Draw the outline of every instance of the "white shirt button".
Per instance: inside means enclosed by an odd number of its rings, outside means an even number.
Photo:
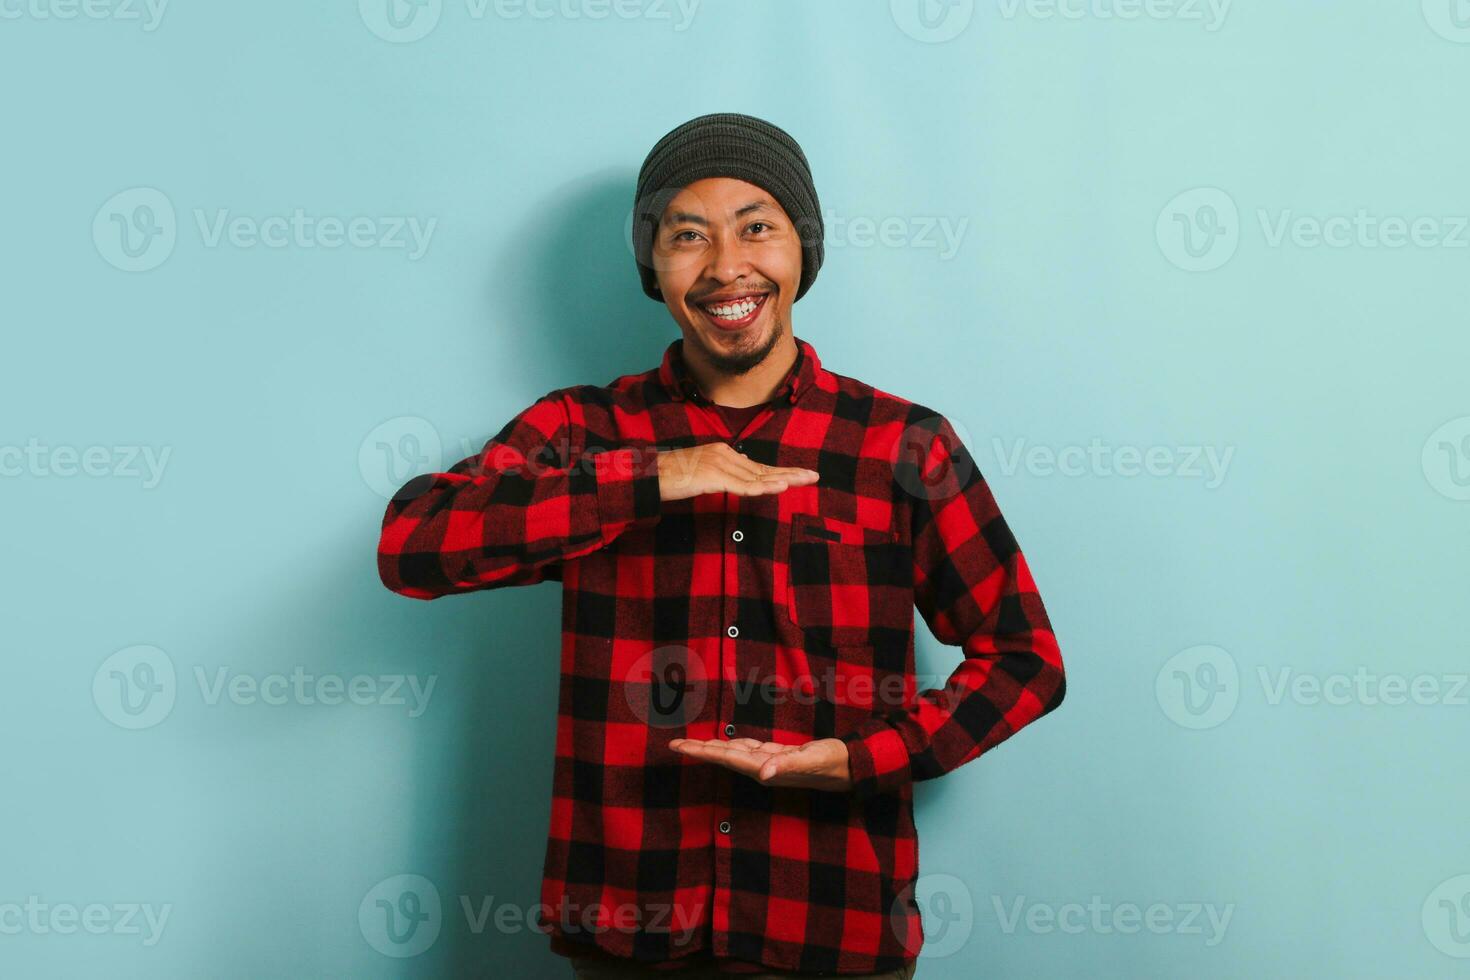
[[[733,531],[731,536],[733,541],[739,542],[743,540],[744,536],[742,531],[738,529]]]
[[[733,638],[738,636],[738,628],[734,625],[732,625],[727,628],[727,635]]]

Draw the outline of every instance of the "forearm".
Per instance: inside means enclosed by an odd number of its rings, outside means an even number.
[[[549,394],[512,420],[477,456],[462,460],[447,472],[428,474],[409,481],[389,503],[381,527],[377,555],[380,578],[389,590],[421,600],[488,588],[535,583],[547,577],[552,566],[603,548],[633,524],[657,521],[661,508],[656,452],[628,447],[567,448],[562,459],[552,447],[565,442],[566,414],[559,401]]]
[[[1059,705],[1065,693],[1065,676],[1058,644],[1028,564],[975,463],[946,420],[934,422],[934,438],[918,461],[910,504],[915,603],[939,642],[960,647],[965,657],[941,688],[919,692],[912,703],[867,720],[855,731],[846,734],[855,789],[860,795],[896,790],[909,781],[934,778],[969,762]]]
[[[842,738],[848,744],[854,792],[864,796],[896,790],[908,782],[939,777],[974,759],[1060,705],[1065,692],[1065,674],[1056,638],[1048,626],[1043,625],[999,634],[988,625],[975,631],[964,644],[965,657],[940,688],[919,692],[912,706],[872,718]],[[1038,624],[1047,622],[1035,592],[1014,602],[1031,607],[1025,618]]]

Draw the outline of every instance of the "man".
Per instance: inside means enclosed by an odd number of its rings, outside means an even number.
[[[1060,704],[1066,687],[1058,647],[1029,569],[985,482],[948,421],[933,411],[824,368],[812,344],[792,333],[792,306],[811,287],[823,258],[821,216],[806,157],[787,132],[752,116],[716,113],[691,120],[659,139],[639,171],[633,241],[645,293],[664,304],[682,332],[654,370],[548,392],[505,425],[477,456],[407,483],[386,509],[377,558],[386,587],[418,599],[556,579],[563,588],[561,677],[552,810],[538,923],[581,978],[686,975],[913,977],[922,939],[911,784],[956,769]],[[964,658],[942,687],[918,692],[914,671],[914,607],[941,642],[962,647]]]

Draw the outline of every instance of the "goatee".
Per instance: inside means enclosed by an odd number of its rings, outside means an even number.
[[[786,325],[774,311],[775,322],[765,341],[753,349],[732,351],[720,348],[712,348],[702,340],[701,334],[694,334],[708,362],[713,369],[726,376],[735,377],[743,375],[764,361],[785,333]]]

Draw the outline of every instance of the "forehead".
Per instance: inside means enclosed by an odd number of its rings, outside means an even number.
[[[733,177],[711,177],[695,181],[682,188],[666,205],[663,217],[665,221],[673,220],[677,213],[699,215],[707,217],[733,216],[739,211],[746,211],[751,204],[763,204],[769,213],[785,216],[784,210],[772,195],[758,185]],[[759,213],[753,210],[747,213]]]

